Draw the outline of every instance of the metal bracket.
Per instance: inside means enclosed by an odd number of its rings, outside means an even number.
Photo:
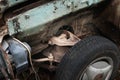
[[[68,31],[63,31],[65,32],[58,37],[52,37],[49,41],[50,46],[51,45],[64,46],[72,46],[76,44],[76,43],[80,41],[80,39],[76,36],[70,32]]]

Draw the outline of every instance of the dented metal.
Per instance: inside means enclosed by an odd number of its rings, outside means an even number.
[[[92,5],[100,2],[104,0],[94,0],[96,1],[92,0],[57,0],[40,6],[25,12],[24,13],[19,15],[12,18],[9,18],[7,22],[9,34],[11,35],[15,35],[16,34],[21,38],[36,34],[38,34],[38,33],[43,31],[46,28],[44,27],[49,27],[47,26],[48,22],[49,24],[54,21],[64,16],[69,14],[80,10],[84,8],[88,7]]]

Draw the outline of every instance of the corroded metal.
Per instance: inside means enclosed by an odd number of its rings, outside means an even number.
[[[63,31],[65,32],[58,37],[52,37],[49,41],[50,46],[51,45],[64,46],[72,46],[79,42],[81,40],[79,38],[70,32],[68,31]]]
[[[70,48],[71,47],[63,46],[52,46],[47,48],[43,51],[43,53],[42,54],[47,57],[51,54],[53,55],[53,61],[56,62],[60,63],[61,60],[65,54]]]
[[[8,28],[6,26],[2,26],[0,29],[0,43],[2,43],[2,41],[4,37],[4,36],[8,34]]]
[[[49,40],[49,44],[52,45],[43,51],[43,55],[47,56],[48,58],[50,54],[52,54],[54,58],[53,61],[58,62],[60,62],[63,57],[67,51],[70,47],[71,46],[72,47],[73,46],[81,40],[76,36],[70,32],[68,31],[64,31],[60,36],[56,37],[56,36],[53,37]]]
[[[104,10],[101,17],[105,17],[103,18],[106,19],[115,25],[116,25],[116,27],[120,29],[120,0],[112,0],[112,2],[106,7],[105,12]]]
[[[0,0],[0,13],[3,13],[5,10],[6,9],[13,6],[26,1],[28,0]]]
[[[71,13],[78,11],[82,9],[90,6],[97,3],[101,2],[103,0],[95,0],[97,1],[91,0],[87,0],[83,1],[79,0],[56,0],[58,1],[53,1],[49,3],[42,5],[38,7],[25,12],[24,13],[9,19],[8,20],[7,24],[8,26],[9,34],[12,35],[18,34],[17,36],[21,37],[21,38],[33,35],[41,32],[47,27],[49,26],[46,24],[49,24],[54,21]],[[18,28],[19,25],[19,30]]]

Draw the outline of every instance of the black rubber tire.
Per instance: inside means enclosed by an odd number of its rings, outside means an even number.
[[[92,37],[88,37],[84,39],[79,42],[69,50],[63,58],[60,64],[56,73],[56,79],[54,80],[79,80],[76,78],[81,75],[86,67],[93,61],[98,58],[103,57],[110,57],[113,61],[113,67],[114,65],[112,75],[110,79],[111,80],[115,80],[113,79],[119,67],[119,60],[120,52],[117,46],[111,41],[105,38],[98,36],[90,36]]]

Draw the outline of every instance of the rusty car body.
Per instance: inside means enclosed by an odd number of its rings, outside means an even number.
[[[53,76],[54,76],[58,73],[56,78],[55,76],[55,79],[56,80],[70,80],[64,76],[62,76],[58,75],[59,71],[67,76],[67,71],[60,71],[56,69],[59,69],[59,64],[62,65],[62,61],[60,60],[64,60],[67,51],[68,51],[78,43],[82,42],[82,40],[91,36],[101,36],[106,38],[110,41],[117,46],[118,53],[116,53],[116,54],[120,53],[119,51],[120,47],[120,0],[0,0],[0,80],[17,80],[15,79],[22,80],[53,80]],[[92,76],[88,75],[89,79],[83,77],[87,74],[86,73],[81,77],[78,79],[72,79],[71,77],[71,80],[98,80],[109,80],[109,78],[104,79],[106,75],[101,76],[102,73],[98,70],[99,71],[96,71],[97,76],[91,72]],[[118,67],[119,61],[118,59],[116,65],[117,63],[117,69]],[[105,58],[105,62],[106,61],[111,59]],[[58,76],[63,77],[63,79],[58,77]],[[112,65],[112,60],[110,61],[111,65]],[[119,60],[119,56],[116,56]],[[108,74],[106,73],[103,71],[104,74]],[[79,62],[79,59],[78,61],[75,62]],[[65,64],[68,63],[67,61]],[[69,76],[70,71],[68,75]],[[86,45],[88,44],[83,44]],[[113,62],[114,64],[114,59]]]

